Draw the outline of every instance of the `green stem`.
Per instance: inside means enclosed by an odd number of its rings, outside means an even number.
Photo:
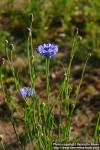
[[[29,68],[29,72],[31,80],[32,80],[31,75],[31,69],[30,56],[30,46],[29,42],[30,44],[29,40],[30,41],[28,36],[27,45],[27,50],[28,54],[27,52],[28,58],[28,62]]]
[[[5,150],[6,150],[4,144],[2,140],[0,142],[2,146],[2,149]]]
[[[2,68],[0,68],[0,80],[3,93],[4,98],[4,100],[6,96],[5,95],[5,91],[2,78]]]
[[[96,125],[94,136],[94,142],[97,143],[98,142],[100,137],[99,136],[99,132],[98,134],[99,128],[98,130],[100,119],[100,111],[99,114]]]
[[[31,85],[33,88],[34,90],[35,88],[35,73],[34,60],[32,60],[32,55],[34,57],[32,43],[32,33],[31,33],[30,34],[27,41],[27,48],[28,54],[27,52],[28,58],[29,72],[31,81]],[[31,29],[30,31],[31,32]],[[34,59],[34,58],[33,57],[33,59]]]
[[[48,103],[49,97],[49,58],[46,58],[46,99]]]
[[[73,107],[71,111],[69,111],[69,105],[68,108],[68,114],[66,120],[67,118],[66,123],[67,125],[66,128],[67,126],[66,131],[67,135],[66,133],[65,136],[67,139],[65,140],[69,140],[70,130],[71,118],[74,111],[76,105],[77,99],[79,93],[80,87],[82,83],[85,71],[88,60],[90,56],[89,54],[86,59],[86,61],[83,68],[81,78],[78,86],[76,95],[75,100],[75,104],[74,102]],[[70,94],[69,93],[69,95],[70,95]]]
[[[33,44],[32,39],[33,41],[32,36],[32,23],[31,21],[30,28],[30,33],[31,31],[30,38],[30,49],[31,53],[30,51],[30,57],[33,57],[33,60],[31,62],[31,75],[32,81],[32,85],[35,91],[35,72],[34,59],[34,55]]]
[[[59,142],[61,142],[61,123],[62,115],[61,106],[61,102],[60,105],[60,109],[59,118],[60,116],[59,121]]]
[[[12,50],[9,51],[11,51],[10,54],[10,62],[9,60],[11,70],[13,75],[16,88],[16,89],[18,93],[20,88],[19,81],[16,76],[15,71],[13,64],[13,57]]]
[[[65,105],[66,119],[66,126],[65,128],[64,139],[66,139],[68,142],[69,138],[69,134],[70,122],[69,115],[70,117],[70,112],[69,108],[70,102],[69,104],[70,100],[70,99],[69,95],[70,97],[69,89],[69,85],[70,85],[69,81],[71,72],[71,68],[74,57],[76,51],[76,47],[78,43],[77,42],[77,35],[74,35],[72,43],[72,48],[70,56],[71,54],[70,59],[70,61],[68,67],[68,68],[65,72],[64,88],[65,94]]]

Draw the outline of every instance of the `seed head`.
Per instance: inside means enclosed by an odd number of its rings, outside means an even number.
[[[9,47],[11,50],[14,50],[14,45],[12,44],[10,44]]]
[[[31,29],[29,28],[27,28],[27,32],[28,36],[31,36]]]
[[[79,32],[79,30],[76,26],[74,29],[74,33],[78,34]]]
[[[44,107],[47,105],[43,102],[42,105]]]
[[[5,63],[5,59],[4,58],[0,56],[0,66],[4,64]]]
[[[93,54],[89,53],[89,57],[93,56],[91,55]]]
[[[34,17],[32,13],[29,15],[29,19],[32,24],[34,20]]]
[[[5,43],[8,44],[9,43],[8,40],[5,40]]]

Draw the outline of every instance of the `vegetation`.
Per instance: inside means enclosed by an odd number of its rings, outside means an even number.
[[[59,149],[63,148],[60,143],[64,144],[67,143],[77,143],[81,142],[80,137],[71,138],[70,132],[71,130],[71,123],[73,115],[77,114],[78,108],[77,108],[81,87],[84,80],[85,73],[96,67],[98,68],[100,59],[100,42],[99,44],[100,32],[99,26],[100,22],[100,13],[99,15],[100,3],[96,0],[90,0],[86,1],[82,0],[69,0],[71,1],[63,0],[38,0],[20,1],[24,3],[18,6],[14,0],[9,0],[6,7],[3,11],[1,8],[0,14],[3,24],[1,23],[2,30],[0,33],[0,88],[1,86],[0,93],[3,93],[3,106],[6,106],[10,114],[6,114],[8,121],[12,126],[16,137],[15,143],[6,144],[5,138],[3,141],[2,135],[0,140],[2,149],[14,149],[17,147],[22,150],[25,150],[27,145],[30,144],[32,149],[39,150],[51,150],[54,142],[59,144]],[[92,127],[92,143],[98,143],[100,139],[99,130],[100,114],[97,109],[97,116],[95,116],[95,122]],[[76,75],[71,72],[75,65],[82,66],[79,75],[77,84],[71,83],[72,76]],[[93,87],[89,86],[85,92],[91,95],[96,92]],[[55,72],[52,68],[63,71],[62,72],[57,82]],[[48,46],[44,46],[40,43],[52,43],[56,44],[55,47]],[[40,94],[39,86],[42,87],[43,95]],[[18,130],[17,126],[21,126],[21,134]],[[58,57],[60,53],[63,54],[62,59]],[[52,97],[53,90],[57,93]],[[37,55],[37,51],[41,54],[42,52],[42,56]],[[3,56],[6,62],[3,65]],[[51,56],[58,52],[58,54],[53,57]],[[41,82],[37,82],[43,80],[43,87]],[[39,50],[39,45],[43,47]],[[45,51],[50,51],[49,54]],[[54,77],[55,82],[52,81]]]

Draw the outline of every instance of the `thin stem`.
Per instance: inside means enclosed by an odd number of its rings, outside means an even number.
[[[46,99],[48,103],[49,97],[49,58],[46,58]]]
[[[32,35],[32,22],[31,20],[30,29],[30,37],[29,35],[30,41],[30,58],[33,57],[32,61],[31,62],[31,75],[32,81],[32,85],[35,91],[35,73],[34,60],[34,52],[33,48]]]
[[[12,44],[9,45],[9,49],[8,46],[8,41],[5,41],[5,50],[9,64],[11,70],[13,75],[15,84],[17,91],[19,91],[19,82],[16,77],[15,72],[15,70],[13,64],[13,55],[14,45]]]
[[[0,68],[0,80],[3,93],[4,98],[4,100],[6,96],[5,95],[5,91],[2,78],[2,68]]]
[[[100,113],[99,111],[99,116],[97,120],[95,131],[94,136],[94,141],[95,143],[99,141],[99,136],[98,131],[100,130],[98,130],[100,119]]]
[[[11,49],[10,52],[11,50],[10,55],[10,63],[9,61],[11,69],[13,75],[16,88],[17,92],[19,92],[19,86],[20,88],[19,81],[17,79],[15,72],[15,70],[13,64],[13,54]]]
[[[9,41],[5,40],[5,52],[8,60],[9,60],[8,47],[8,42]]]
[[[75,100],[75,102],[72,109],[69,113],[67,117],[67,123],[66,121],[67,126],[66,131],[67,129],[67,140],[69,140],[70,131],[70,127],[71,119],[73,113],[76,105],[78,95],[80,88],[80,87],[82,83],[85,71],[88,60],[90,56],[89,54],[86,59],[86,61],[83,68],[81,78],[78,86],[76,95]]]
[[[69,81],[71,72],[71,68],[73,60],[75,54],[75,50],[77,45],[77,35],[74,35],[72,43],[72,48],[70,56],[71,54],[70,59],[70,60],[68,68],[65,72],[64,88],[65,92],[65,104],[66,118],[66,125],[65,130],[64,137],[68,142],[69,138],[69,134],[70,122],[69,115],[70,117],[70,112],[69,107],[70,103],[69,102],[70,98],[69,95],[70,97],[69,89],[69,85],[70,85]]]
[[[30,79],[31,77],[31,69],[30,56],[30,44],[29,40],[30,41],[28,36],[27,45],[27,50],[28,54],[27,52],[28,57],[28,61],[29,69]],[[31,78],[31,80],[32,80],[32,79]]]
[[[75,103],[76,105],[76,103],[80,89],[83,79],[86,67],[88,61],[91,55],[92,54],[89,54],[86,59],[82,72],[81,78],[78,86],[76,92]]]
[[[18,134],[17,133],[14,123],[13,119],[12,121],[13,118],[10,119],[12,120],[10,120],[15,133],[17,141],[21,148],[21,150],[25,150],[23,148],[22,142],[21,142]]]
[[[65,73],[65,82],[66,96],[65,94],[66,98],[65,98],[67,103],[66,106],[67,104],[67,108],[66,108],[69,116],[69,82],[71,71],[71,67],[73,59],[75,54],[75,50],[77,43],[77,37],[75,36],[73,37],[72,48],[71,53],[70,60],[69,64],[68,69]]]
[[[34,67],[34,60],[32,60],[32,57],[34,57],[34,55],[33,55],[33,47],[32,47],[32,32],[31,32],[31,29],[29,30],[29,36],[28,36],[28,40],[27,40],[27,55],[28,55],[29,74],[30,74],[30,79],[31,79],[31,85],[35,91],[35,67]],[[34,58],[33,58],[34,59]]]
[[[2,146],[2,149],[5,150],[6,150],[4,144],[2,140],[0,142]]]
[[[61,125],[62,113],[61,108],[61,104],[60,102],[60,107],[59,120],[59,142],[61,142]]]

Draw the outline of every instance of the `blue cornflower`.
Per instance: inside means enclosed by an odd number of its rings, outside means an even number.
[[[35,96],[36,94],[34,90],[32,88],[28,87],[24,87],[20,89],[19,94],[22,96],[26,97]]]
[[[50,57],[54,55],[58,52],[58,46],[54,44],[49,44],[51,43],[45,44],[46,43],[43,44],[38,46],[37,48],[37,52],[41,55],[46,57]]]

